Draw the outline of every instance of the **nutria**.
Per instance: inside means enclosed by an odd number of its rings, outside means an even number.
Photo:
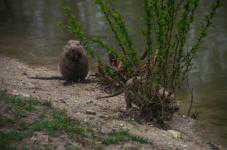
[[[71,40],[70,40],[64,48],[62,53],[60,57],[59,68],[60,71],[63,77],[66,81],[74,81],[72,82],[78,81],[84,81],[88,73],[89,68],[88,63],[88,59],[86,55],[85,51],[83,47],[79,41]]]

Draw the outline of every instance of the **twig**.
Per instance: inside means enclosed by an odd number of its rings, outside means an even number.
[[[123,90],[116,92],[110,95],[97,97],[97,100],[107,98],[114,97],[119,95],[123,93]]]
[[[191,115],[191,111],[193,106],[194,100],[194,90],[192,86],[190,89],[189,80],[187,77],[187,85],[190,91],[189,90],[190,94],[190,103],[187,114],[189,117]]]

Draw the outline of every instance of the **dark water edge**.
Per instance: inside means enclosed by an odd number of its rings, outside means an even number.
[[[67,40],[71,39],[73,37],[59,29],[58,23],[66,19],[63,13],[61,0],[8,0],[10,6],[7,6],[0,0],[0,53],[9,56],[17,58],[22,61],[32,65],[46,66],[55,69],[57,68],[57,64],[58,56]],[[226,147],[227,147],[227,66],[227,23],[226,19],[227,15],[227,1],[225,1],[224,8],[220,10],[208,37],[205,41],[199,55],[195,60],[195,66],[191,73],[190,80],[190,86],[194,88],[195,105],[194,109],[200,113],[199,121],[201,128],[206,127],[208,130],[207,138],[214,139],[216,143],[220,143]],[[103,19],[102,15],[98,11],[92,0],[68,0],[69,4],[72,6],[76,16],[82,23],[88,35],[100,35],[107,40],[110,44],[114,45],[113,39]],[[137,48],[143,49],[144,44],[142,38],[141,32],[139,29],[143,24],[139,21],[142,14],[142,6],[141,1],[135,0],[129,0],[121,1],[117,0],[114,5],[123,13],[131,30],[131,34],[134,39]],[[204,0],[202,7],[199,13],[203,14],[207,13],[206,7],[212,0]],[[192,30],[190,36],[193,41],[197,27],[195,26]],[[182,99],[187,100],[188,98],[187,94],[182,94]],[[98,52],[103,53],[101,50],[97,50]]]

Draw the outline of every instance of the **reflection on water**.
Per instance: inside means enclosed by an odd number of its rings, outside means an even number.
[[[192,72],[191,79],[193,88],[195,92],[196,98],[198,101],[196,107],[201,114],[200,121],[201,125],[209,128],[208,132],[210,137],[221,143],[227,147],[227,86],[227,22],[225,18],[227,17],[227,1],[225,1],[224,7],[219,13],[217,17],[214,21],[215,25],[211,30],[208,38],[206,39],[204,44],[199,55],[195,61],[195,68]]]
[[[0,0],[0,53],[16,57],[28,63],[33,64],[45,65],[55,67],[56,65],[57,57],[61,51],[62,47],[71,36],[61,31],[57,24],[65,19],[63,13],[61,0],[7,0],[9,5],[5,5],[3,0]],[[195,69],[192,70],[191,80],[198,102],[196,107],[201,113],[200,124],[208,127],[210,136],[223,144],[227,143],[227,116],[225,115],[227,112],[227,33],[227,22],[225,18],[227,15],[227,1],[225,5],[218,16],[215,20],[215,28],[213,28],[202,49],[195,61]],[[81,20],[84,28],[89,35],[100,35],[112,44],[114,45],[114,40],[109,32],[101,14],[98,12],[97,8],[94,4],[94,0],[64,0],[71,4],[77,18]],[[125,0],[123,1],[116,1],[114,5],[122,12],[127,20],[128,25],[130,25],[132,36],[135,42],[136,47],[143,49],[143,42],[140,29],[141,24],[140,17],[143,11],[141,11],[141,1],[135,0]],[[201,11],[206,13],[206,8]],[[191,36],[193,39],[193,31]],[[212,0],[205,0],[208,2]]]
[[[50,0],[40,0],[36,1],[32,0],[16,0],[18,1],[9,0],[10,8],[7,9],[1,2],[0,9],[1,13],[0,20],[0,31],[1,33],[0,38],[0,42],[1,48],[0,52],[5,53],[9,55],[14,55],[19,58],[29,63],[36,64],[44,64],[48,65],[56,62],[56,59],[59,54],[61,50],[62,46],[69,37],[60,30],[58,26],[59,21],[64,19],[61,3],[60,1]]]
[[[58,25],[59,22],[65,19],[63,12],[61,0],[40,0],[36,1],[32,0],[16,0],[18,1],[9,0],[9,7],[6,7],[3,2],[3,0],[0,0],[0,33],[0,52],[7,54],[12,56],[13,55],[29,63],[34,64],[40,64],[53,66],[57,61],[57,57],[61,51],[63,46],[69,38],[73,38],[61,31]],[[98,9],[94,3],[94,0],[68,0],[69,3],[73,9],[78,19],[83,23],[83,27],[88,34],[93,35],[101,35],[105,39],[112,45],[114,40],[109,32],[107,27],[103,19],[103,15],[98,11]],[[130,25],[132,25],[133,30],[132,34],[140,33],[138,26],[141,24],[136,21],[139,19],[140,13],[138,5],[134,5],[139,2],[136,0],[129,1],[124,1],[120,3],[116,3],[116,7],[119,7],[121,11],[125,14]],[[143,41],[139,40],[137,36],[133,36],[135,41],[135,45],[139,46],[143,45]]]

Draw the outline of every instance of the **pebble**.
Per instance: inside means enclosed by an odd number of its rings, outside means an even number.
[[[124,123],[123,125],[121,122],[120,127],[124,127]]]
[[[27,76],[28,75],[27,72],[23,71],[25,72],[22,72],[22,75]]]
[[[183,134],[181,132],[174,130],[169,130],[166,132],[169,132],[172,136],[173,138],[178,139],[183,139]]]
[[[86,110],[86,114],[92,115],[96,115],[96,112],[91,110]]]
[[[9,92],[9,94],[14,96],[18,96],[19,94],[17,90],[13,90],[12,92]]]
[[[147,123],[148,126],[153,127],[155,126],[151,123]]]
[[[102,127],[100,131],[102,134],[108,134],[112,132],[112,129],[110,128]]]
[[[21,96],[27,98],[31,97],[30,96],[30,95],[25,93],[21,93]]]
[[[49,137],[47,133],[37,132],[35,132],[33,137],[31,137],[31,141],[35,144],[35,143],[42,144],[48,144],[49,140]]]
[[[24,93],[20,93],[16,90],[14,90],[8,93],[9,94],[13,96],[21,96],[27,98],[31,97],[30,96],[29,94]]]
[[[110,117],[107,115],[102,114],[98,117],[105,119],[106,119]]]
[[[89,101],[87,101],[86,104],[91,104],[95,103],[91,100]]]

